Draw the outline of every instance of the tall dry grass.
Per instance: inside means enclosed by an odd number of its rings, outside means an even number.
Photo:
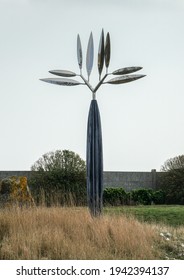
[[[157,246],[159,237],[157,230],[153,226],[141,223],[132,218],[127,218],[123,216],[103,216],[99,218],[91,218],[86,208],[65,208],[53,207],[49,208],[43,207],[27,209],[16,208],[0,210],[0,259],[92,259],[156,259],[160,258],[160,253]]]

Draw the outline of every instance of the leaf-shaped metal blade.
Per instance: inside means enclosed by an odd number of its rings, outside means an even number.
[[[104,61],[104,32],[102,28],[101,38],[100,39],[98,53],[98,67],[99,75],[100,77],[103,69]]]
[[[88,81],[89,79],[89,77],[91,73],[93,65],[94,54],[94,50],[93,37],[92,32],[91,32],[88,43],[87,51],[86,60],[86,66],[88,77]]]
[[[132,73],[138,71],[142,69],[142,67],[125,67],[127,68],[122,68],[117,70],[111,73],[114,75],[122,75]]]
[[[114,78],[106,82],[106,83],[111,84],[120,84],[134,81],[135,80],[145,77],[147,75],[124,75],[126,76],[122,76],[118,78]]]
[[[63,70],[52,70],[50,71],[49,72],[49,73],[59,76],[68,77],[72,77],[76,76],[76,73],[72,72],[73,71]]]
[[[73,86],[81,84],[83,84],[75,80],[70,79],[54,78],[46,78],[44,79],[40,79],[40,80],[48,83],[60,85],[67,86]]]
[[[105,49],[105,64],[107,69],[109,67],[110,59],[110,54],[111,50],[110,45],[110,35],[108,31],[106,38]]]
[[[77,40],[77,56],[78,60],[79,68],[82,69],[82,47],[80,37],[78,33]]]

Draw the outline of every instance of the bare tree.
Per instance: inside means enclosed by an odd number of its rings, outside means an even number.
[[[39,159],[35,162],[31,168],[32,171],[45,171],[49,172],[56,171],[65,171],[74,173],[77,172],[85,172],[85,161],[81,159],[79,155],[71,151],[67,150],[56,150],[55,152],[53,151],[49,152],[45,154]]]
[[[184,169],[184,155],[181,155],[177,156],[173,158],[168,159],[161,167],[161,171],[170,171],[180,169]]]

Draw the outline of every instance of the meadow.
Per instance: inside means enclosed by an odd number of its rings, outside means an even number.
[[[165,224],[166,225],[175,227],[180,226],[184,226],[184,206],[178,205],[156,205],[144,206],[138,205],[140,206],[135,206],[113,207],[106,207],[105,209],[105,213],[110,214],[127,215],[125,216],[130,217],[132,216],[139,220],[139,221],[144,222]]]
[[[0,259],[23,259],[27,260],[40,259],[47,259],[51,260],[58,259],[143,259],[184,259],[184,226],[173,226],[162,223],[151,223],[140,221],[132,214],[123,213],[123,208],[104,208],[104,214],[99,218],[92,218],[85,207],[37,207],[21,209],[15,206],[15,208],[0,209]],[[147,211],[149,207],[142,207]]]

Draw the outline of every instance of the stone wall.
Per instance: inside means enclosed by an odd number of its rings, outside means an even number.
[[[157,173],[155,169],[150,172],[104,172],[104,187],[122,187],[126,190],[138,189],[141,188],[156,189],[157,187],[158,179],[157,181],[158,175],[158,171]]]
[[[1,180],[8,177],[15,176],[24,176],[28,178],[29,179],[31,175],[32,172],[30,171],[0,171],[0,180]]]
[[[134,189],[142,188],[155,189],[159,186],[160,179],[162,172],[158,172],[154,169],[150,172],[119,172],[105,171],[104,174],[104,188],[109,187],[121,187],[128,191]],[[0,171],[0,180],[11,176],[26,176],[28,179],[28,186],[29,184],[29,179],[31,176],[32,171]]]

